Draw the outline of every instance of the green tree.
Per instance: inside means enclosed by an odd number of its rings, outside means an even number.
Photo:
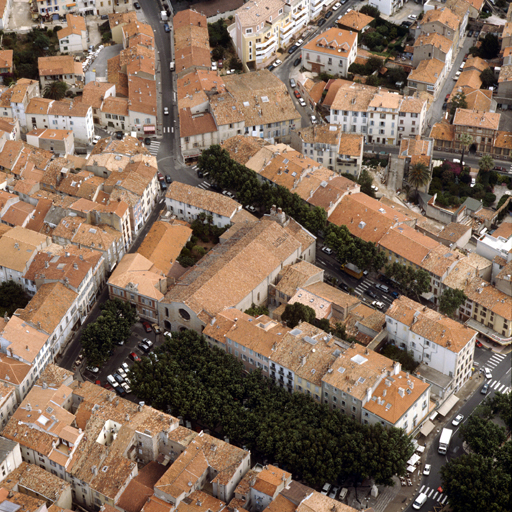
[[[481,72],[480,77],[480,78],[482,82],[482,88],[488,89],[490,87],[495,86],[497,82],[495,77],[494,72],[491,68],[488,67]]]
[[[501,392],[496,392],[490,401],[489,405],[491,406],[494,414],[498,413],[506,426],[508,431],[511,432],[512,430],[512,393],[505,394],[499,393]]]
[[[482,172],[489,172],[494,169],[495,165],[495,163],[491,155],[487,154],[484,154],[479,161],[478,166],[479,164],[479,170]]]
[[[459,91],[451,100],[451,104],[450,113],[453,116],[458,108],[461,109],[465,109],[468,107],[467,100],[465,93],[463,91]]]
[[[68,84],[62,81],[55,81],[46,85],[44,89],[43,96],[46,98],[56,100],[62,100],[65,96],[67,89],[68,91]]]
[[[288,327],[293,328],[297,326],[301,322],[305,322],[313,324],[316,318],[316,314],[314,310],[310,307],[297,302],[293,304],[287,304],[281,318],[286,323]]]
[[[477,454],[471,454],[453,458],[448,463],[441,467],[441,474],[443,491],[448,497],[448,504],[453,512],[466,512],[470,510],[486,510],[490,507],[493,512],[506,512],[511,510],[511,482],[510,472],[501,470],[493,460]]]
[[[386,344],[380,352],[382,355],[400,363],[404,371],[411,373],[413,373],[419,365],[419,362],[415,362],[413,355],[405,350],[401,350],[400,348],[396,346],[391,344]]]
[[[468,418],[467,422],[461,425],[460,431],[461,435],[475,453],[479,454],[485,457],[493,458],[506,439],[506,430],[492,421],[473,414]]]
[[[251,306],[249,309],[245,310],[245,313],[251,316],[256,317],[257,317],[261,315],[269,315],[269,311],[267,307],[262,305],[258,306],[254,303],[253,302]]]
[[[110,326],[104,322],[95,322],[87,325],[82,332],[81,342],[85,356],[89,364],[98,366],[102,366],[109,356],[112,346],[112,332]]]
[[[416,196],[418,192],[418,188],[427,184],[428,184],[431,175],[429,169],[425,164],[421,162],[417,162],[416,164],[412,165],[409,169],[408,181],[416,190]]]
[[[473,142],[473,137],[471,134],[465,133],[461,133],[459,139],[461,147],[461,160],[460,164],[461,168],[461,172],[464,168],[464,156],[465,152],[468,148]]]
[[[498,38],[496,35],[488,33],[485,37],[481,42],[481,45],[479,51],[480,57],[484,59],[491,60],[497,57],[499,53],[500,49],[500,43]]]
[[[375,194],[372,188],[373,182],[373,176],[365,169],[363,168],[357,181],[360,186],[361,192],[371,197],[375,198]]]
[[[9,317],[12,316],[17,309],[24,309],[31,299],[21,286],[12,280],[8,280],[0,284],[0,316],[8,315]]]
[[[359,12],[363,13],[376,19],[380,18],[380,12],[378,8],[367,4],[367,5],[362,6]]]
[[[383,67],[384,63],[383,59],[373,55],[366,61],[365,67],[367,68],[367,72],[366,74],[370,75],[374,72],[379,70]]]
[[[448,316],[453,317],[461,305],[464,304],[467,299],[467,297],[462,290],[458,289],[445,288],[440,298],[439,304],[439,308],[440,312]]]
[[[403,265],[397,262],[392,262],[394,263],[385,266],[385,275],[396,282],[400,290],[407,295],[414,295],[419,300],[420,295],[429,291],[430,287],[430,277],[428,273],[422,269],[416,269],[409,265]]]
[[[212,48],[219,46],[224,48],[228,48],[231,43],[231,39],[226,26],[224,19],[220,19],[213,23],[208,23],[209,41]]]

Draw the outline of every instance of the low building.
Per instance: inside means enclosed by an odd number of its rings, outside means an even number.
[[[358,179],[360,172],[362,163],[364,144],[364,136],[361,134],[343,133],[341,125],[330,124],[329,125],[313,126],[292,131],[291,142],[291,146],[296,150],[323,165],[329,169],[341,173],[348,173],[353,175]]]
[[[9,356],[3,354],[0,358],[0,381],[14,387],[16,396],[16,403],[21,403],[25,396],[30,391],[32,382],[35,377],[34,369],[31,365]],[[6,320],[1,320],[0,325],[2,328],[6,324]]]
[[[0,436],[0,468],[1,474],[0,481],[3,481],[8,475],[22,464],[23,464],[19,443]]]
[[[436,58],[430,58],[432,59],[421,60],[417,68],[410,72],[407,81],[407,85],[410,91],[415,92],[426,92],[433,95],[434,99],[436,99],[444,82],[447,70],[450,69],[449,62],[445,65],[445,62]]]
[[[1,428],[3,428],[18,406],[19,402],[17,396],[16,389],[16,385],[4,381],[2,385],[0,385],[0,410]],[[8,469],[11,464],[11,469],[15,469],[12,466],[12,462],[17,462],[16,451],[13,450],[8,453],[4,453],[5,459],[0,462],[0,467],[3,473],[2,477],[5,477],[5,470]],[[1,440],[8,441],[0,437],[0,448],[2,445]]]
[[[162,300],[167,290],[167,280],[165,274],[151,261],[140,254],[136,253],[134,254],[126,254],[119,263],[110,277],[108,281],[109,294],[110,298],[118,298],[135,306],[138,315],[153,322],[158,322],[158,302]]]
[[[424,34],[420,34],[415,41],[414,45],[413,66],[417,68],[423,60],[434,59],[443,62],[449,66],[451,64],[453,57],[453,49],[451,40],[444,36],[434,32],[435,33]]]
[[[386,324],[389,339],[400,348],[412,353],[415,361],[428,363],[429,366],[453,379],[451,389],[456,393],[472,375],[474,351],[477,332],[473,329],[459,323],[404,296],[395,300],[386,314]]]
[[[43,57],[39,57],[38,62],[39,75],[42,89],[53,82],[58,81],[62,81],[66,83],[71,87],[83,87],[84,83],[84,73],[81,62],[76,61],[72,55],[60,55],[62,56]]]
[[[454,52],[458,47],[461,33],[460,29],[463,24],[463,20],[449,8],[445,6],[437,8],[437,6],[433,9],[426,11],[422,19],[417,21],[418,34],[425,34],[436,33],[450,39],[453,43]],[[465,21],[467,24],[467,16]]]
[[[13,50],[0,50],[0,74],[13,73]]]
[[[59,42],[59,46],[61,54],[68,53],[83,53],[87,51],[88,47],[88,31],[86,25],[84,16],[77,16],[70,14],[66,14],[66,18],[67,26],[58,31],[57,35]]]
[[[339,28],[334,27],[320,34],[303,46],[301,50],[302,56],[302,66],[309,71],[320,73],[324,73],[335,74],[341,76],[347,76],[350,65],[355,61],[357,54],[357,32],[350,30],[342,30]]]
[[[201,214],[206,218],[211,217],[213,223],[219,227],[224,227],[232,223],[233,216],[242,209],[242,205],[225,195],[210,191],[205,190],[175,181],[170,185],[166,195],[166,202],[167,210],[180,219],[191,222],[198,219]]]
[[[33,146],[42,148],[53,152],[57,155],[62,156],[69,154],[74,154],[74,138],[73,131],[69,130],[41,129],[35,129],[27,133],[27,143]]]
[[[355,9],[354,9],[349,12],[347,12],[340,17],[337,21],[337,25],[342,29],[357,32],[361,34],[370,28],[370,23],[375,19],[372,17],[362,13]]]

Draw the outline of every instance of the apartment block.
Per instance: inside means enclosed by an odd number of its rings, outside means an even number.
[[[0,481],[3,481],[8,475],[22,464],[21,452],[19,443],[0,436],[0,473],[1,471]]]
[[[431,58],[426,60],[422,60],[418,65],[416,69],[412,70],[408,75],[407,84],[410,92],[426,92],[433,95],[432,96],[436,99],[444,83],[448,69],[451,69],[450,64],[436,58]]]
[[[472,374],[472,370],[475,344],[477,334],[475,330],[415,302],[404,296],[395,300],[386,314],[386,325],[389,338],[399,347],[412,353],[416,361],[421,362],[439,372],[450,377],[453,391],[459,390]]]
[[[302,66],[311,72],[335,74],[341,76],[347,76],[350,65],[355,61],[357,54],[358,32],[350,30],[342,30],[336,26],[320,34],[302,47],[301,51],[302,55]]]
[[[66,14],[67,27],[62,28],[57,34],[59,42],[60,53],[83,53],[87,51],[88,47],[88,31],[86,25],[84,16],[77,16],[70,14]]]
[[[427,101],[410,96],[405,97],[397,93],[387,92],[375,87],[363,86],[359,84],[344,84],[339,87],[330,108],[330,122],[341,125],[343,133],[354,133],[366,135],[367,143],[398,144],[403,137],[409,137],[421,134],[425,126],[426,121]]]
[[[73,131],[69,130],[41,129],[36,129],[28,132],[27,135],[27,143],[33,146],[54,152],[57,155],[64,156],[68,154],[74,154],[74,138]]]
[[[43,57],[39,57],[38,64],[41,86],[42,89],[53,82],[58,81],[66,82],[71,87],[83,87],[84,83],[84,73],[81,62],[75,61],[73,55],[60,55],[62,56]]]
[[[436,8],[426,11],[422,19],[417,21],[417,35],[422,34],[430,34],[434,32],[451,40],[454,51],[457,49],[460,41],[461,31],[461,25],[465,24],[462,19],[449,8],[445,6],[439,8],[435,7]],[[465,23],[467,24],[467,16],[466,14]]]

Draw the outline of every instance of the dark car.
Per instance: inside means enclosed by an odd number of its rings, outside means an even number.
[[[398,298],[399,298],[399,293],[395,291],[393,291],[390,293],[395,299]]]
[[[172,183],[172,180],[170,176],[168,175],[166,175],[165,178],[166,183],[170,183],[168,184]]]
[[[199,171],[198,169],[197,174],[199,178],[203,178],[204,175],[202,171],[200,169]]]
[[[295,44],[288,50],[289,55],[290,54],[293,54],[299,47]]]
[[[319,27],[323,26],[326,22],[327,20],[324,18],[320,20],[318,24]]]
[[[165,32],[169,33],[171,31],[170,27],[168,23],[166,23],[163,25]]]
[[[117,131],[116,133],[116,137],[118,140],[122,140],[124,136],[124,132],[122,131]]]
[[[114,388],[116,392],[117,392],[119,396],[123,396],[122,397],[126,395],[126,392],[123,387],[119,385]]]
[[[144,142],[146,146],[150,146],[152,142],[151,138],[147,137],[144,140]]]
[[[295,67],[299,65],[300,64],[302,59],[301,58],[300,56],[299,58],[295,59],[294,63],[293,61],[293,66]]]
[[[473,32],[471,29],[468,33],[468,37],[472,37],[473,36]]]
[[[501,166],[495,166],[494,169],[495,171],[502,172],[506,173],[507,172],[506,168],[505,168]]]
[[[377,295],[371,290],[367,290],[365,293],[370,297],[374,299],[377,299]]]
[[[118,383],[121,384],[125,381],[124,380],[122,376],[116,373],[114,373],[113,376]]]
[[[478,38],[480,34],[480,33],[478,30],[474,35],[475,39],[479,39]]]
[[[345,283],[340,283],[339,287],[343,290],[348,292],[349,288]]]
[[[108,20],[108,15],[104,14],[106,15],[101,15],[100,19],[104,20]]]
[[[329,19],[333,14],[333,12],[332,11],[328,11],[325,16],[325,19]]]
[[[404,21],[400,24],[403,26],[409,28],[413,23],[409,21]]]
[[[445,110],[446,110],[448,105],[447,102],[444,102],[442,106],[442,109]]]
[[[276,66],[273,64],[272,64],[267,68],[270,72],[271,71],[274,69],[275,69]]]
[[[134,6],[135,9],[140,10],[141,8],[139,3],[138,2],[134,2],[133,6]]]
[[[139,343],[138,345],[139,349],[140,349],[147,354],[148,353],[151,351],[151,348],[147,345],[144,343]],[[114,377],[115,379],[115,374]]]

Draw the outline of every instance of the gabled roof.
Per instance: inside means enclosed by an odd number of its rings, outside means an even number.
[[[432,59],[422,60],[416,69],[412,70],[407,79],[410,81],[420,82],[430,84],[436,84],[439,80],[441,78],[441,74],[445,65],[445,63],[437,59],[433,58]]]

